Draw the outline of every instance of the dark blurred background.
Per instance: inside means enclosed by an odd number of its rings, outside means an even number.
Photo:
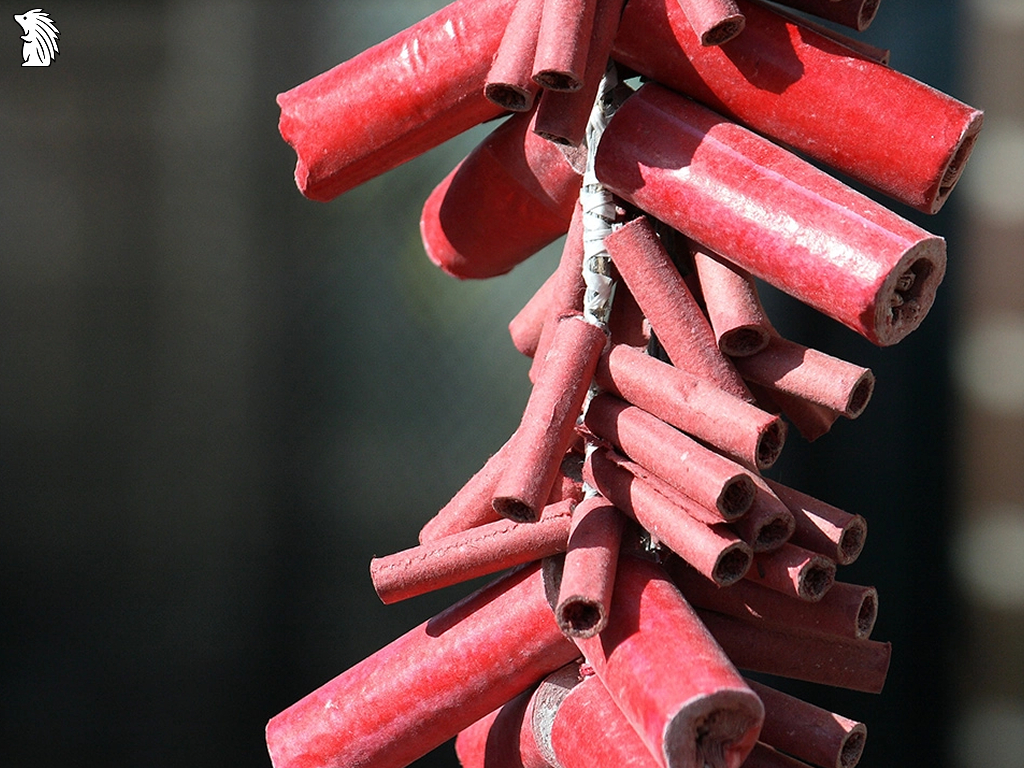
[[[368,577],[368,559],[414,545],[418,530],[513,431],[528,395],[527,365],[509,342],[506,324],[557,263],[558,243],[503,278],[466,284],[442,276],[423,255],[418,232],[419,207],[433,186],[487,133],[482,127],[327,204],[309,202],[292,185],[293,153],[278,136],[275,96],[435,11],[438,0],[151,2],[52,2],[44,5],[61,31],[59,58],[49,68],[21,68],[21,31],[11,17],[27,8],[0,2],[0,701],[0,761],[4,766],[269,766],[262,733],[268,718],[467,592],[456,588],[388,608],[379,604]],[[875,636],[896,646],[889,682],[880,697],[797,685],[808,700],[869,723],[865,766],[1018,766],[1024,764],[1024,80],[1024,7],[1019,0],[886,0],[864,39],[892,49],[893,67],[987,110],[987,125],[962,184],[942,213],[929,218],[889,205],[948,240],[951,269],[933,311],[922,327],[897,347],[879,351],[844,328],[776,295],[769,298],[771,315],[786,336],[874,369],[879,383],[867,413],[808,446],[793,434],[773,477],[869,519],[867,552],[839,577],[880,588],[881,614]],[[416,765],[456,766],[448,744]]]

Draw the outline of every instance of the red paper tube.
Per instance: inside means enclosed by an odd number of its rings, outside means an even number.
[[[462,768],[549,768],[550,764],[541,758],[534,745],[532,750],[524,742],[533,740],[532,728],[524,726],[524,718],[535,689],[529,689],[460,732],[455,741],[455,751]]]
[[[629,556],[620,558],[608,627],[596,637],[575,641],[614,701],[651,752],[669,768],[739,767],[756,741],[764,715],[762,704],[739,676],[736,669],[658,565]]]
[[[881,0],[777,0],[781,4],[829,21],[860,31],[866,30],[876,16]]]
[[[266,736],[274,768],[403,768],[577,656],[579,651],[560,633],[547,601],[539,562],[496,581],[387,645],[270,720]]]
[[[651,414],[608,394],[600,394],[590,402],[585,419],[586,427],[597,437],[614,445],[630,458],[658,476],[706,508],[719,511],[723,521],[734,520],[745,513],[753,501],[755,489],[751,475],[738,464],[708,449]]]
[[[771,746],[759,741],[754,747],[744,764],[742,768],[810,768],[807,764],[802,761],[781,752]]]
[[[574,504],[569,499],[547,507],[537,523],[516,523],[509,520],[500,520],[383,557],[371,559],[370,575],[376,592],[383,603],[389,604],[537,560],[566,550]]]
[[[786,426],[778,416],[766,413],[742,399],[728,393],[713,383],[679,368],[667,364],[630,346],[614,344],[600,359],[595,375],[598,385],[605,390],[642,409],[684,432],[712,446],[748,468],[762,470],[772,466],[780,454],[785,440]]]
[[[881,345],[894,344],[919,325],[931,305],[945,269],[945,243],[771,142],[656,84],[648,83],[620,107],[605,130],[596,159],[597,177],[613,191],[756,276],[772,284]]]
[[[733,0],[677,0],[698,39],[703,46],[712,46],[724,44],[741,33],[745,25],[745,18]]]
[[[574,92],[548,91],[543,92],[539,101],[534,131],[540,136],[557,144],[576,147],[583,143],[587,124],[596,99],[601,80],[604,75],[625,0],[596,0],[592,35],[589,44],[583,86]]]
[[[788,419],[804,439],[811,442],[828,433],[834,424],[841,417],[841,413],[784,392],[775,391],[747,380],[747,385],[754,395],[759,406],[769,411],[780,413]]]
[[[618,272],[648,319],[659,342],[675,366],[712,381],[730,394],[748,400],[752,398],[732,363],[720,351],[711,328],[700,307],[659,239],[651,222],[647,217],[639,217],[615,230],[603,240]],[[634,100],[635,96],[626,101],[627,105]]]
[[[564,633],[571,637],[589,637],[601,631],[607,622],[624,521],[622,513],[601,496],[592,496],[580,503],[573,512],[559,594],[555,609],[556,620]]]
[[[575,427],[600,354],[607,340],[606,334],[602,329],[583,320],[581,316],[570,316],[560,319],[543,367],[542,376],[534,386],[515,437],[508,463],[495,489],[492,505],[498,514],[513,520],[528,522],[536,520],[558,473],[560,464],[575,436]]]
[[[759,298],[757,290],[749,273],[710,254],[700,247],[694,249],[693,258],[709,320],[720,350],[728,356],[737,357],[752,355],[764,349],[769,343],[771,327]]]
[[[764,553],[776,550],[790,540],[795,527],[794,516],[761,477],[755,474],[750,476],[756,490],[750,507],[746,514],[731,524],[742,540],[748,543],[755,553]]]
[[[788,543],[770,553],[756,553],[753,565],[745,577],[754,583],[790,596],[811,602],[819,601],[830,589],[834,583],[836,568],[835,562],[815,552]]]
[[[747,680],[748,684],[761,699],[765,707],[765,719],[760,738],[762,742],[809,763],[826,768],[854,768],[862,755],[867,736],[867,728],[863,723],[838,715],[758,682]]]
[[[778,625],[756,624],[702,609],[697,613],[736,666],[745,670],[864,692],[879,693],[883,688],[891,656],[891,643],[868,640],[851,640],[829,635],[820,635],[797,631]]]
[[[851,514],[804,493],[768,479],[767,483],[794,515],[795,527],[791,542],[804,548],[821,553],[834,560],[840,565],[849,565],[858,558],[865,544],[867,533],[867,522],[861,515]]]
[[[501,109],[483,97],[484,80],[512,12],[514,0],[482,4],[473,0],[458,0],[416,24],[314,78],[276,97],[281,110],[279,132],[298,154],[294,178],[301,192],[311,199],[326,201],[415,157],[474,126],[501,114]]]
[[[533,80],[549,90],[571,92],[579,90],[583,85],[586,69],[590,39],[594,24],[596,0],[544,0],[536,56],[533,63]]]
[[[857,55],[871,60],[877,63],[888,66],[891,59],[891,54],[890,50],[875,46],[860,39],[843,34],[832,28],[790,11],[783,7],[776,5],[769,5],[770,10],[777,15],[798,26],[811,30],[817,34],[827,38],[850,50]],[[764,6],[764,0],[749,0]]]
[[[590,674],[571,689],[560,705],[550,726],[550,742],[559,768],[658,768],[662,765],[650,752],[634,728],[619,709],[602,683],[595,675]]]
[[[724,525],[709,525],[696,520],[684,509],[640,479],[608,458],[604,451],[598,450],[589,454],[584,470],[586,480],[619,509],[632,517],[651,534],[708,579],[719,585],[725,586],[741,580],[750,567],[753,556],[751,549]]]
[[[739,581],[725,588],[720,588],[679,558],[671,558],[665,564],[666,569],[687,600],[695,607],[709,609],[750,622],[782,625],[795,632],[801,631],[832,635],[853,639],[867,639],[870,635],[877,617],[878,600],[877,591],[872,587],[836,582],[818,602],[810,603],[767,588],[747,579]]]
[[[558,270],[550,275],[509,323],[509,332],[514,346],[524,356],[533,358],[536,354],[549,309],[557,293]]]
[[[566,232],[578,197],[581,179],[560,150],[536,136],[529,128],[533,113],[513,114],[462,161],[431,193],[424,205],[420,225],[422,240],[428,257],[445,272],[459,278],[488,278],[505,273]]]
[[[485,82],[484,93],[489,100],[503,109],[519,112],[530,111],[539,86],[532,79],[533,63],[544,0],[516,0],[515,4]]]
[[[625,11],[613,51],[616,61],[647,77],[688,95],[782,144],[792,147],[925,213],[936,213],[952,190],[968,158],[982,122],[982,112],[871,60],[852,54],[848,48],[785,19],[765,7],[741,0],[735,0],[748,21],[744,33],[722,47],[702,47],[675,0],[632,0]]]
[[[766,348],[753,355],[734,359],[734,363],[742,376],[773,391],[782,392],[838,412],[851,419],[859,416],[867,406],[873,392],[875,378],[870,369],[856,365],[773,334]]]
[[[649,324],[635,299],[626,287],[620,283],[616,288],[608,323],[609,333],[613,344],[621,344],[635,347],[646,350],[649,345],[651,337]]]

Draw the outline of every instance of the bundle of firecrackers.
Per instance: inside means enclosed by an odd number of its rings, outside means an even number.
[[[827,167],[920,212],[936,213],[960,177],[982,123],[981,112],[889,68],[888,53],[834,29],[864,30],[879,9],[877,0],[786,0],[785,6],[742,0],[461,0],[279,97],[282,135],[297,151],[296,182],[307,197],[327,201],[481,123],[499,120],[488,137],[436,186],[422,208],[421,231],[426,254],[447,274],[476,279],[501,275],[564,235],[558,268],[509,324],[513,344],[531,359],[532,388],[518,428],[420,532],[418,546],[370,562],[373,586],[386,604],[494,573],[497,579],[401,637],[271,719],[265,735],[275,768],[402,768],[453,738],[463,768],[726,768],[771,766],[853,768],[865,746],[867,726],[744,676],[790,678],[877,694],[885,683],[891,645],[870,638],[879,602],[875,588],[838,581],[836,570],[858,558],[868,533],[865,519],[765,477],[792,431],[811,441],[867,407],[875,382],[870,370],[785,338],[769,322],[757,293],[760,279],[882,346],[896,344],[924,320],[945,270],[945,242],[824,171]]]

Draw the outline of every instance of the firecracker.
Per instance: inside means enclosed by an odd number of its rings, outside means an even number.
[[[883,347],[897,343],[925,320],[945,271],[946,242],[820,169],[829,168],[922,212],[935,213],[955,187],[981,128],[981,112],[889,68],[888,53],[813,21],[812,15],[861,32],[878,13],[878,0],[783,0],[800,14],[755,0],[461,0],[279,97],[282,136],[297,150],[296,183],[307,197],[327,201],[483,122],[504,119],[438,186],[422,205],[421,233],[427,258],[458,279],[483,279],[507,272],[561,236],[566,238],[558,268],[509,324],[513,344],[531,363],[532,388],[518,428],[420,532],[418,545],[370,562],[371,580],[385,604],[489,574],[497,579],[386,646],[271,719],[265,736],[274,768],[402,768],[453,737],[463,768],[559,768],[799,766],[854,768],[866,743],[867,726],[743,677],[758,672],[877,694],[886,681],[891,645],[871,638],[879,601],[875,587],[843,582],[836,570],[857,560],[867,536],[866,519],[767,478],[791,430],[810,441],[865,411],[876,383],[871,370],[785,338],[773,327],[757,294],[759,278]]]

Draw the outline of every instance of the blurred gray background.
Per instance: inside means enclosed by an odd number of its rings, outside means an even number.
[[[0,751],[4,766],[268,766],[262,731],[268,718],[468,591],[456,588],[392,607],[381,606],[368,579],[368,559],[414,545],[418,530],[512,432],[529,392],[526,361],[514,352],[505,326],[557,262],[557,244],[501,279],[465,284],[443,276],[424,256],[418,233],[419,208],[432,187],[487,133],[482,127],[327,204],[309,202],[292,185],[294,155],[277,134],[276,96],[441,7],[437,1],[178,2],[45,3],[61,32],[60,55],[49,68],[21,68],[21,30],[11,17],[27,8],[0,2]],[[893,67],[987,110],[988,125],[962,184],[940,216],[926,218],[890,205],[948,240],[951,270],[924,326],[895,348],[881,350],[784,298],[769,296],[771,316],[790,338],[872,368],[879,382],[868,412],[809,446],[793,435],[773,476],[869,520],[866,554],[839,577],[879,587],[881,614],[875,636],[896,646],[889,682],[880,697],[794,685],[807,699],[869,724],[865,766],[1019,766],[1024,763],[1024,195],[1024,11],[1019,0],[886,0],[865,39],[893,49]],[[448,744],[417,765],[456,766]]]

